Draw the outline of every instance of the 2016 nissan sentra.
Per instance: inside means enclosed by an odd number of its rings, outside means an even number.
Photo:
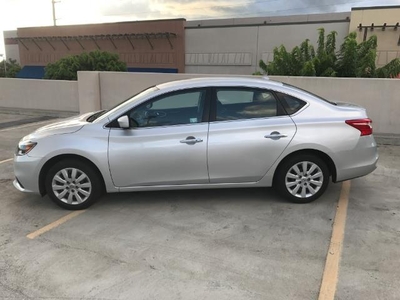
[[[371,121],[363,108],[350,104],[331,102],[295,87],[263,78],[201,78],[166,83],[151,87],[111,109],[82,115],[40,128],[20,141],[14,158],[15,178],[14,185],[19,191],[47,194],[56,204],[68,209],[82,209],[88,207],[104,192],[124,192],[154,190],[255,187],[276,187],[283,196],[294,202],[304,203],[312,201],[321,196],[326,189],[330,178],[336,182],[366,175],[375,170],[378,157],[377,148],[372,132]]]

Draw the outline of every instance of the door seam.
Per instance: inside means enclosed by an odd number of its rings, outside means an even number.
[[[207,132],[207,136],[206,153],[206,157],[207,171],[208,179],[208,183],[211,183],[210,177],[209,166],[208,153],[209,155],[209,142],[210,126],[210,122],[208,122]]]

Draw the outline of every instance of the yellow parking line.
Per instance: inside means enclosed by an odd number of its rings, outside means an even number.
[[[9,158],[11,159],[5,159],[7,160],[0,161],[0,164],[2,164],[13,160],[13,158]]]
[[[337,286],[339,271],[339,267],[344,236],[347,213],[351,183],[350,181],[343,182],[340,196],[337,207],[335,218],[334,220],[332,234],[330,244],[327,255],[319,296],[318,300],[332,300],[334,299]]]
[[[80,211],[75,211],[51,223],[38,230],[27,235],[26,237],[30,239],[33,239],[55,228],[64,223],[81,214],[85,212],[87,210],[78,210]]]

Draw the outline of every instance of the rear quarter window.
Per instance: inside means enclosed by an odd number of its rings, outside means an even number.
[[[276,92],[276,93],[285,109],[287,113],[287,114],[291,115],[297,112],[306,105],[306,102],[290,95],[279,92]]]

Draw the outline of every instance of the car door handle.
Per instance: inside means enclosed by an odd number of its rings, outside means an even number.
[[[278,139],[283,138],[288,136],[285,134],[281,134],[280,132],[274,131],[275,132],[271,132],[271,134],[267,135],[264,136],[264,138],[274,139]]]
[[[187,137],[185,140],[180,140],[180,143],[193,144],[199,143],[204,141],[203,140],[199,138],[196,138],[192,136]]]

